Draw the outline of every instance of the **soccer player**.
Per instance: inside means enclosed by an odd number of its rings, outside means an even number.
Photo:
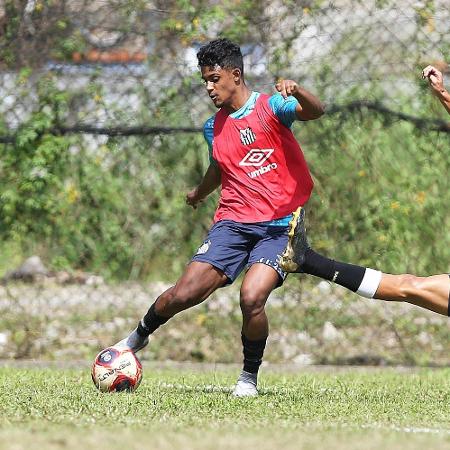
[[[203,301],[216,289],[232,283],[241,272],[246,269],[240,291],[240,304],[243,316],[242,337],[244,365],[233,392],[235,396],[257,396],[257,377],[268,335],[268,322],[264,307],[269,294],[284,282],[286,271],[309,273],[333,281],[364,296],[409,301],[437,312],[445,313],[441,296],[449,294],[436,286],[435,278],[420,279],[407,275],[395,276],[331,260],[316,253],[308,245],[304,228],[304,211],[302,207],[309,199],[313,183],[301,149],[290,129],[295,120],[312,120],[321,116],[325,110],[319,100],[292,80],[283,80],[276,84],[277,93],[271,96],[252,91],[245,84],[242,54],[237,45],[225,39],[217,39],[201,48],[197,56],[207,93],[219,111],[205,123],[204,132],[210,151],[210,164],[200,184],[186,195],[186,203],[195,208],[208,195],[221,185],[221,193],[213,224],[206,238],[176,284],[159,296],[131,334],[117,344],[138,351],[147,345],[149,335],[176,314]]]
[[[433,92],[450,115],[450,93],[445,89],[443,80],[443,76],[441,72],[432,65],[428,65],[428,66],[424,68],[422,72],[422,76],[424,79],[428,79],[431,88]]]
[[[287,229],[294,210],[309,199],[313,183],[302,152],[290,129],[294,120],[314,120],[324,113],[323,105],[314,95],[292,82],[284,82],[278,86],[279,93],[271,96],[250,91],[245,82],[242,53],[237,45],[225,39],[218,39],[202,47],[197,56],[207,93],[219,111],[205,123],[204,132],[210,148],[210,164],[200,184],[186,195],[186,203],[195,208],[209,194],[221,185],[221,194],[213,225],[206,238],[177,282],[158,297],[133,332],[118,344],[138,351],[148,343],[148,336],[177,313],[200,303],[217,289],[233,282],[243,270],[247,268],[240,290],[240,304],[243,316],[242,336],[244,365],[234,391],[235,396],[257,395],[257,373],[262,360],[268,334],[268,322],[264,307],[269,294],[284,282],[286,275],[279,267],[277,260],[287,244]]]

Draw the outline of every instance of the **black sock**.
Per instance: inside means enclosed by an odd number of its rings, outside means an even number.
[[[367,268],[333,260],[325,257],[317,253],[310,248],[306,250],[305,257],[305,261],[301,267],[303,272],[309,274],[331,281],[344,287],[354,292],[356,292],[360,286]]]
[[[152,304],[147,313],[139,323],[137,329],[137,333],[142,337],[146,337],[153,333],[154,331],[170,319],[157,315],[155,311],[155,306],[156,302]]]
[[[260,340],[249,340],[242,332],[241,336],[243,347],[244,361],[244,365],[243,370],[247,372],[255,374],[258,373],[259,367],[261,365],[267,338]]]

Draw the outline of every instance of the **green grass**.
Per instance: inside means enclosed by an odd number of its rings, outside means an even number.
[[[335,448],[425,448],[450,448],[450,369],[444,369],[409,372],[392,369],[364,371],[322,371],[300,370],[296,373],[283,373],[264,370],[260,381],[261,395],[253,399],[233,399],[228,392],[235,380],[237,369],[201,371],[184,369],[157,369],[144,364],[144,379],[136,394],[101,394],[93,387],[87,366],[76,369],[24,369],[5,367],[0,369],[0,449],[44,448],[50,449],[106,446],[110,449],[129,448],[193,449],[222,448],[296,448],[321,449],[327,446]]]

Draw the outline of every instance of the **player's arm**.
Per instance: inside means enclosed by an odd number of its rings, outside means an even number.
[[[320,100],[314,95],[305,89],[301,87],[293,80],[280,80],[275,86],[278,92],[285,98],[292,96],[296,98],[298,102],[296,109],[296,115],[298,120],[313,120],[319,118],[324,114],[325,110],[324,106]]]
[[[433,92],[440,101],[450,115],[450,93],[445,89],[443,81],[443,76],[441,72],[433,66],[429,65],[422,71],[422,78],[427,79]]]
[[[198,203],[202,201],[211,193],[220,186],[221,182],[221,175],[220,170],[218,166],[215,162],[211,162],[202,180],[199,185],[189,192],[186,196],[186,203],[191,206],[195,209],[198,205]]]

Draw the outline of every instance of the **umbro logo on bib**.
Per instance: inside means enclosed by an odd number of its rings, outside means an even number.
[[[264,166],[263,165],[274,151],[274,149],[251,149],[239,163],[240,166],[249,166],[258,167],[258,169],[251,171],[246,174],[251,178],[255,178],[268,172],[277,169],[278,165],[274,162]]]
[[[250,127],[245,128],[247,129],[241,130],[240,131],[240,139],[243,145],[250,145],[255,142],[256,138],[255,134]]]
[[[262,165],[270,156],[273,153],[274,149],[251,149],[239,163],[240,166],[255,166],[257,167]]]

